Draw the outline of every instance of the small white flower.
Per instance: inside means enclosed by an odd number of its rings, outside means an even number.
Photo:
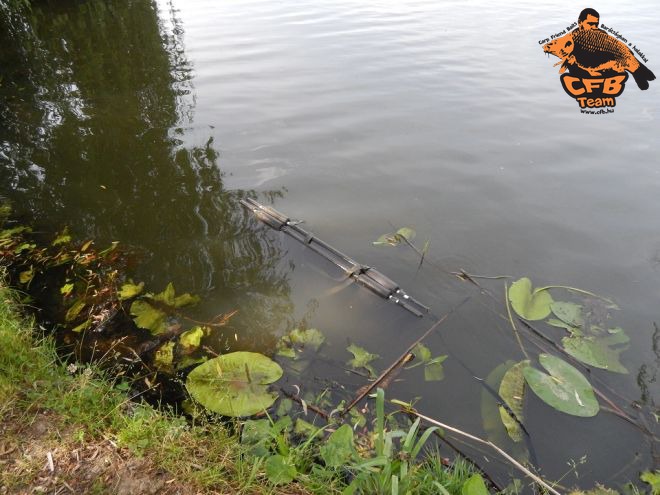
[[[77,365],[74,363],[70,363],[67,367],[67,371],[72,374],[76,373],[78,369]]]

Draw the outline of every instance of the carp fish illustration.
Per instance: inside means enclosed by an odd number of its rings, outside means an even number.
[[[561,59],[556,65],[561,64],[560,74],[567,70],[572,74],[588,76],[606,76],[616,73],[630,72],[641,90],[649,89],[649,82],[655,79],[654,73],[638,60],[627,45],[598,28],[591,30],[575,30],[544,45],[543,49],[545,53],[554,55]]]

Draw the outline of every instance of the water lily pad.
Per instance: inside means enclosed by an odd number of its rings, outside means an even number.
[[[247,352],[234,352],[217,357],[206,362],[191,371],[187,378],[186,387],[193,398],[208,409],[223,415],[235,417],[253,415],[271,406],[278,395],[268,392],[267,385],[280,379],[283,373],[280,366],[269,358],[259,353]]]
[[[133,320],[137,326],[148,330],[155,335],[159,334],[165,331],[167,326],[166,325],[167,315],[162,311],[154,307],[145,301],[143,300],[136,300],[131,304],[130,313],[134,316]]]
[[[143,291],[144,287],[144,282],[139,282],[141,283],[137,284],[129,283],[123,284],[118,293],[120,300],[125,300],[130,299],[137,296]]]
[[[423,363],[428,362],[431,358],[431,352],[428,347],[421,343],[417,343],[412,351],[415,356]]]
[[[205,332],[204,327],[196,326],[182,333],[179,338],[179,342],[182,346],[184,348],[184,352],[189,353],[193,351],[199,347],[201,343],[201,339],[205,336]]]
[[[325,338],[321,331],[315,328],[302,330],[300,329],[295,329],[288,334],[291,344],[312,348],[314,351],[318,351],[321,345],[325,342]]]
[[[443,355],[430,360],[425,364],[424,369],[424,375],[425,381],[441,381],[444,377],[444,368],[442,363],[445,361],[448,356],[447,355]]]
[[[536,395],[549,405],[562,412],[581,417],[591,417],[596,415],[600,409],[592,387],[585,377],[576,369],[564,361],[554,356],[546,354],[540,354],[539,359],[542,366],[547,370],[549,374],[544,373],[530,366],[524,368],[523,373],[527,382]]]
[[[618,373],[627,374],[628,370],[620,363],[620,354],[628,347],[616,348],[611,348],[608,344],[608,337],[603,338],[589,337],[564,337],[562,340],[563,347],[567,353],[582,362],[594,367]]]
[[[373,367],[369,363],[374,360],[380,357],[378,354],[373,354],[358,346],[354,344],[352,344],[347,347],[347,351],[353,354],[354,358],[348,361],[347,363],[351,368],[356,369],[363,368],[369,371],[369,372],[373,377],[377,374]]]
[[[415,239],[416,235],[416,231],[411,228],[405,227],[403,227],[398,230],[396,234],[404,238],[409,241],[411,241]]]
[[[164,368],[166,369],[171,367],[173,363],[174,355],[174,349],[175,345],[174,342],[168,342],[163,345],[155,352],[154,359],[154,364],[159,368]]]
[[[574,327],[568,324],[561,320],[555,318],[551,318],[547,320],[548,324],[555,327],[564,329],[573,335],[578,336],[582,335],[580,328]]]
[[[174,285],[170,282],[164,291],[153,296],[153,299],[175,308],[186,306],[198,303],[200,299],[198,296],[194,296],[188,293],[181,294],[180,296],[176,296],[175,293]]]
[[[584,324],[582,314],[584,306],[570,302],[555,301],[551,305],[551,310],[553,314],[562,321],[571,327],[580,327]]]
[[[543,319],[549,315],[551,311],[550,305],[554,302],[548,290],[543,289],[532,291],[532,285],[530,279],[525,277],[514,282],[508,290],[508,297],[515,312],[524,319],[532,321]]]
[[[505,374],[500,384],[499,391],[500,396],[515,415],[518,421],[517,422],[504,407],[499,406],[499,410],[502,421],[509,435],[513,441],[520,442],[523,438],[523,431],[518,422],[522,423],[524,419],[523,408],[525,389],[525,382],[523,374],[523,369],[531,364],[529,360],[524,360],[511,367]]]

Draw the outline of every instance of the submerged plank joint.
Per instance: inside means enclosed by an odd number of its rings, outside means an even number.
[[[241,199],[241,204],[249,210],[262,222],[274,229],[285,233],[306,246],[344,271],[348,278],[352,278],[356,282],[383,298],[391,301],[419,317],[429,312],[429,308],[408,295],[393,281],[372,267],[360,264],[303,229],[288,217],[271,207],[263,205],[252,199]]]

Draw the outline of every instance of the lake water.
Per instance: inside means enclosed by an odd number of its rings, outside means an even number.
[[[505,315],[504,280],[480,280],[494,300],[449,273],[462,269],[476,275],[529,277],[535,286],[562,285],[586,289],[615,300],[620,308],[611,320],[631,337],[630,347],[620,356],[629,375],[592,369],[592,379],[635,417],[634,401],[657,411],[658,396],[660,265],[660,81],[641,92],[630,78],[611,115],[585,115],[561,87],[556,58],[544,56],[540,42],[575,22],[580,9],[570,2],[376,1],[176,1],[153,4],[142,0],[116,6],[97,1],[35,5],[28,29],[17,20],[2,19],[0,59],[0,194],[13,200],[17,212],[52,230],[68,224],[76,234],[135,246],[144,260],[135,275],[157,289],[172,280],[178,289],[202,294],[199,317],[239,309],[226,332],[208,341],[212,347],[257,350],[271,354],[278,336],[301,323],[321,329],[328,339],[321,356],[296,383],[317,393],[328,379],[346,388],[335,396],[349,399],[365,378],[344,372],[348,343],[356,343],[381,356],[374,366],[384,370],[433,320],[419,319],[355,286],[342,284],[341,276],[297,244],[252,222],[237,200],[251,194],[304,223],[304,227],[358,261],[378,268],[439,315],[471,297],[427,343],[434,355],[448,354],[444,381],[424,383],[422,369],[406,371],[388,389],[388,397],[409,401],[419,396],[419,411],[485,437],[481,410],[483,387],[469,375],[486,378],[501,362],[523,358]],[[578,418],[555,411],[529,392],[526,401],[526,420],[542,475],[570,486],[620,485],[657,463],[657,452],[636,428],[604,410],[594,418]],[[616,30],[644,52],[649,68],[660,74],[657,4],[649,2],[599,2],[600,21]],[[406,246],[373,246],[373,240],[404,225],[416,229],[419,248],[429,241],[428,261],[418,270],[418,256]],[[491,452],[469,450],[495,477],[504,478],[510,469]],[[563,333],[545,325],[544,330],[558,342]],[[527,342],[533,361],[540,350]],[[556,289],[555,298],[576,298]]]

